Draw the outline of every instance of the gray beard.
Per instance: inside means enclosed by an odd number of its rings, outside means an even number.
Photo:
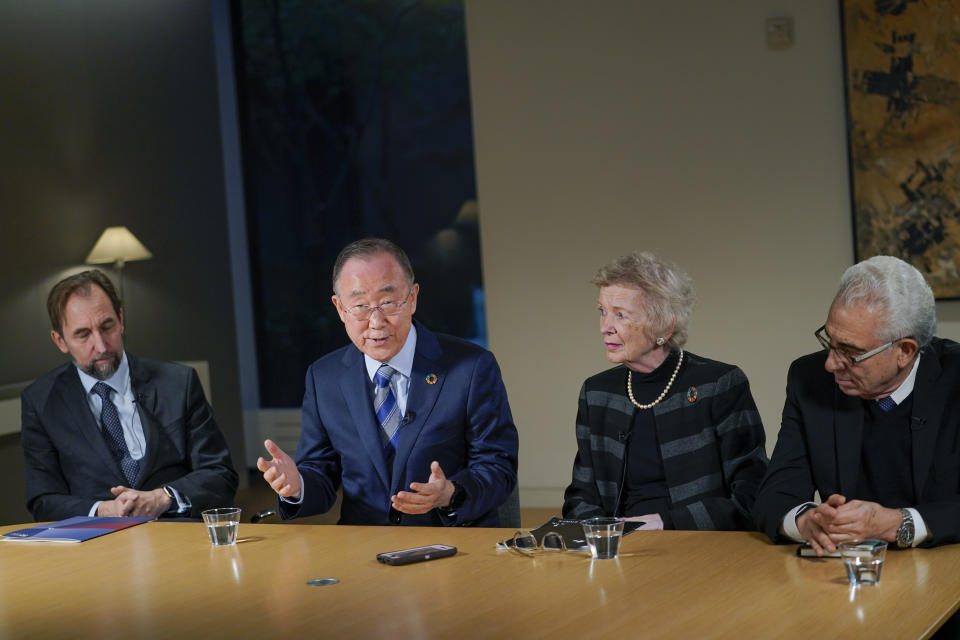
[[[120,356],[115,356],[111,361],[109,365],[102,370],[99,370],[92,364],[86,367],[79,366],[80,369],[90,376],[98,380],[103,381],[107,380],[115,374],[119,366],[121,358]]]

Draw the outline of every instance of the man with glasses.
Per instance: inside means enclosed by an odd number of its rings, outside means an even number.
[[[458,338],[434,333],[412,320],[419,291],[409,259],[399,247],[387,240],[370,238],[354,242],[342,250],[334,265],[332,301],[353,344],[323,356],[308,368],[296,462],[269,439],[264,444],[272,460],[258,459],[258,468],[280,497],[279,512],[284,519],[324,513],[335,504],[338,486],[343,485],[340,524],[432,526],[498,526],[497,508],[508,498],[516,483],[518,438],[497,363],[490,352]]]
[[[844,273],[824,326],[814,333],[823,350],[796,360],[790,368],[780,434],[754,507],[755,523],[776,542],[807,541],[818,555],[835,552],[838,543],[869,538],[881,538],[898,547],[929,546],[959,541],[960,527],[960,406],[956,399],[960,384],[960,344],[934,337],[936,323],[934,295],[918,270],[895,257],[877,256],[852,266]],[[811,501],[817,491],[822,503]]]

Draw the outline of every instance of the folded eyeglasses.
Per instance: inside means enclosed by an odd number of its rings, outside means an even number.
[[[509,549],[526,556],[534,556],[546,552],[562,552],[567,551],[565,542],[561,534],[555,531],[550,531],[545,533],[539,543],[534,534],[529,531],[521,530],[515,532],[512,538],[512,542]]]

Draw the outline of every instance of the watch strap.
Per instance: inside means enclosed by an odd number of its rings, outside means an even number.
[[[905,508],[901,508],[900,511],[902,516],[902,520],[897,532],[896,543],[898,548],[911,548],[915,538],[915,525],[911,511]]]
[[[796,511],[795,517],[795,521],[799,520],[800,516],[807,511],[816,508],[816,503],[806,503],[800,506]]]
[[[445,507],[439,507],[439,509],[446,513],[453,513],[464,503],[466,495],[462,486],[455,482],[451,482],[454,486],[454,492],[451,497],[450,503]]]
[[[178,499],[174,491],[167,485],[162,485],[162,489],[165,494],[170,498],[171,503],[167,510],[167,513],[172,512],[178,512],[180,508]]]

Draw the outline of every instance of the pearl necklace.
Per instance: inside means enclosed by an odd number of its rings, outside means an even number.
[[[632,370],[628,369],[627,390],[628,396],[632,403],[638,408],[644,410],[649,409],[655,406],[665,397],[672,385],[680,369],[683,358],[683,350],[680,349],[677,363],[673,372],[663,392],[652,402],[648,404],[641,404],[637,402],[634,396],[632,388]]]

